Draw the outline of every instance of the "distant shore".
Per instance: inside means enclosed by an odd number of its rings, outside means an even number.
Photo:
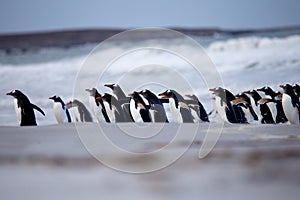
[[[67,48],[76,45],[80,45],[88,43],[98,43],[112,36],[121,32],[125,31],[125,29],[88,29],[84,30],[68,30],[45,32],[30,33],[16,34],[4,34],[0,35],[0,49],[4,50],[8,53],[14,49],[18,49],[25,52],[29,49],[37,49],[47,47],[63,47]],[[215,28],[198,29],[180,28],[169,28],[175,30],[188,35],[201,36],[212,36],[216,34],[240,35],[244,34],[270,32],[286,30],[288,31],[299,30],[300,26],[291,26],[289,27],[283,27],[264,29],[230,30],[226,30]]]

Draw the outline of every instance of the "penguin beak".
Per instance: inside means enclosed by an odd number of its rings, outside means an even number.
[[[210,88],[209,91],[213,93],[211,94],[215,94],[216,89],[214,88]]]
[[[85,89],[85,91],[90,92],[92,91],[89,89]]]
[[[160,96],[164,99],[168,98],[167,97],[164,93],[161,93],[157,95]]]
[[[144,92],[140,91],[136,93],[141,94]]]
[[[102,100],[102,97],[99,97],[99,96],[95,98],[97,101]]]
[[[104,86],[109,88],[112,89],[113,89],[114,84],[105,84]]]
[[[246,91],[243,93],[247,94],[250,94],[250,91]]]
[[[53,100],[54,98],[53,97],[49,97],[49,99]]]
[[[70,101],[66,103],[66,105],[68,109],[72,107],[72,101]]]
[[[279,85],[279,87],[284,89],[284,85]]]
[[[186,97],[190,98],[193,97],[189,94],[185,94]]]
[[[132,97],[133,95],[134,94],[129,94],[126,96]]]
[[[7,95],[12,96],[12,92],[8,92],[8,93],[5,94]]]

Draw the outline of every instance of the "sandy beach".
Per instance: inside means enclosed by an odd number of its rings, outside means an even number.
[[[196,137],[187,152],[173,164],[159,171],[137,175],[117,171],[103,165],[89,154],[79,138],[74,124],[67,125],[53,125],[37,127],[12,127],[4,126],[0,127],[0,178],[0,191],[2,199],[35,199],[39,198],[46,199],[138,199],[198,199],[202,198],[213,199],[296,199],[300,194],[299,190],[300,178],[300,147],[299,126],[286,125],[225,125],[218,143],[211,153],[204,159],[198,159],[198,153],[209,124],[200,124]],[[178,125],[172,124],[166,124],[159,135],[150,140],[142,140],[133,149],[139,151],[155,149],[169,142],[169,136],[175,133]],[[137,160],[127,161],[118,155],[106,150],[105,154],[113,159],[118,159],[128,165],[141,166],[148,165]],[[102,129],[111,135],[118,134],[123,134],[116,124],[101,124]],[[78,124],[87,131],[92,131],[98,126],[95,122],[91,124]],[[186,146],[186,141],[183,137],[173,147],[175,151]],[[124,124],[129,129],[137,129],[135,124]],[[149,159],[149,163],[158,161]],[[125,141],[114,141],[121,143]]]

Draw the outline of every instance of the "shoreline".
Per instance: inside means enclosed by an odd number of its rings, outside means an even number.
[[[24,33],[0,34],[0,49],[4,50],[9,53],[14,50],[18,49],[25,52],[31,49],[38,49],[48,47],[61,47],[68,48],[74,46],[86,44],[91,43],[99,43],[112,36],[121,32],[126,31],[126,29],[90,29],[68,30],[60,30],[56,31]],[[281,27],[258,29],[246,29],[236,30],[213,28],[191,28],[169,27],[170,29],[181,32],[184,34],[198,36],[212,36],[216,34],[225,34],[233,36],[237,36],[245,34],[266,33],[280,31],[299,31],[300,25],[296,26]],[[151,37],[151,35],[145,35],[138,39],[143,39]],[[137,39],[134,35],[133,39]]]

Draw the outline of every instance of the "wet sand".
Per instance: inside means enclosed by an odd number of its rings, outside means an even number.
[[[300,182],[300,145],[299,126],[285,125],[225,125],[221,136],[216,146],[210,154],[204,159],[199,159],[198,154],[209,124],[200,124],[196,137],[187,152],[179,159],[168,167],[151,173],[139,174],[130,174],[114,170],[102,164],[89,154],[79,138],[74,124],[67,125],[55,125],[35,127],[0,127],[0,191],[2,199],[45,199],[157,199],[269,199],[296,199],[300,194],[299,188]],[[178,125],[174,124],[166,124],[159,135],[154,137],[150,140],[140,140],[138,144],[118,135],[123,133],[117,125],[103,124],[101,126],[106,133],[110,134],[112,140],[130,150],[139,152],[155,150],[167,144],[176,132]],[[128,159],[105,149],[104,155],[130,166],[146,167],[160,160],[153,157],[148,160],[142,159]],[[166,156],[187,146],[189,142],[183,137],[175,143],[170,152],[159,155]],[[97,129],[97,124],[80,124],[88,132]],[[137,128],[135,124],[124,124],[129,131]]]

